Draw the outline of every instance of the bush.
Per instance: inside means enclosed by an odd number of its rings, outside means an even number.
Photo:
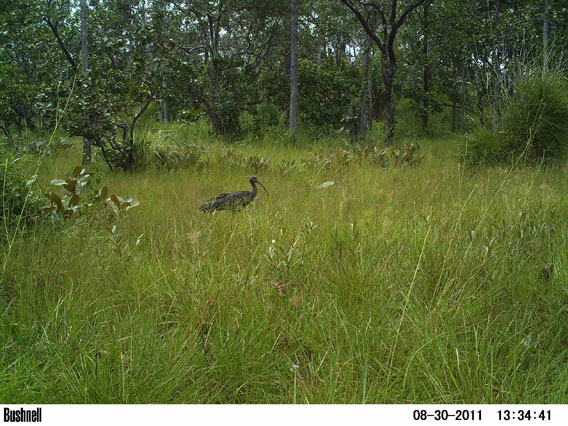
[[[499,162],[501,158],[501,149],[498,138],[494,132],[479,125],[478,128],[471,133],[466,135],[463,140],[461,158],[465,163],[473,165],[478,164],[493,164]]]
[[[347,116],[350,106],[358,106],[358,96],[352,95],[359,93],[361,82],[358,67],[346,63],[340,70],[333,63],[327,63],[320,66],[316,66],[308,61],[300,61],[298,72],[299,85],[303,95],[299,97],[299,112],[303,121],[309,122],[317,126],[329,126],[337,129],[344,125],[343,119]]]
[[[240,124],[243,131],[255,133],[264,132],[278,125],[281,117],[281,112],[277,105],[267,102],[263,102],[256,106],[256,108],[253,115],[249,111],[242,112],[240,119]]]
[[[31,176],[28,172],[31,167],[32,158],[22,155],[17,156],[10,152],[0,147],[0,188],[2,191],[2,196],[0,199],[0,220],[2,228],[11,227],[17,224],[23,224],[28,223],[38,216],[44,204],[44,198],[34,191],[33,187],[38,176]]]
[[[568,84],[560,74],[539,74],[519,77],[513,86],[513,94],[502,101],[497,119],[490,127],[483,127],[480,123],[473,133],[465,137],[462,153],[462,158],[469,164],[508,162],[515,161],[521,157],[527,161],[543,161],[548,162],[564,157],[568,146]]]
[[[559,75],[537,75],[520,79],[515,86],[515,94],[505,107],[502,120],[503,152],[506,156],[525,154],[529,159],[538,160],[542,159],[547,160],[560,158],[565,154],[568,143],[568,83]]]

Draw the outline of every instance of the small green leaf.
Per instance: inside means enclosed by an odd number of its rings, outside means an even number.
[[[68,178],[64,187],[67,191],[68,191],[72,193],[76,193],[77,185],[77,180],[73,178]]]
[[[75,194],[69,199],[68,205],[73,207],[78,205],[80,199],[79,195]]]
[[[82,166],[76,166],[73,171],[73,176],[76,178],[83,174],[85,170]]]
[[[26,182],[26,186],[30,186],[37,181],[38,175],[34,175]]]
[[[318,188],[325,188],[333,185],[336,183],[333,181],[329,181],[325,182],[318,186]]]
[[[111,198],[108,198],[106,201],[107,205],[109,205],[113,210],[117,216],[120,215],[120,211],[119,208]]]
[[[132,208],[137,207],[139,205],[139,201],[136,200],[131,203],[125,203],[125,207],[124,210],[127,211]]]
[[[56,194],[49,192],[51,193],[46,194],[50,199],[50,200],[56,204],[57,208],[59,211],[63,211],[64,209],[62,201],[60,197]]]
[[[44,215],[46,215],[56,210],[56,206],[52,205],[52,206],[47,207],[43,209],[41,213]]]

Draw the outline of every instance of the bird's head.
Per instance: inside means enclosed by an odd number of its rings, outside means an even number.
[[[252,186],[254,187],[257,182],[267,193],[269,195],[268,191],[266,189],[262,183],[258,180],[256,176],[252,175],[249,180]]]

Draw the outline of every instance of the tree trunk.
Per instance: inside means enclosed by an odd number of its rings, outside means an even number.
[[[457,100],[453,99],[452,104],[452,112],[451,131],[453,133],[455,133],[456,129],[456,118],[457,106],[456,101]]]
[[[212,88],[212,97],[209,112],[213,133],[217,136],[223,134],[222,118],[219,109],[221,94],[220,82],[221,78],[217,55],[215,50],[212,55],[212,63],[209,69],[209,75]]]
[[[382,75],[385,86],[386,110],[386,142],[389,146],[393,143],[395,116],[393,93],[393,82],[397,67],[395,50],[394,48],[396,36],[399,30],[409,15],[417,8],[423,4],[425,0],[418,0],[411,4],[398,15],[397,12],[397,0],[392,0],[390,8],[390,13],[385,13],[377,3],[371,2],[358,2],[356,3],[352,0],[340,0],[344,5],[354,13],[366,32],[373,40],[381,52],[382,60]],[[378,34],[371,23],[371,19],[376,10],[381,15],[382,29],[382,34]]]
[[[81,0],[80,7],[81,11],[80,16],[81,14],[81,60],[82,72],[86,73],[88,69],[88,38],[87,15],[87,9],[86,0]]]
[[[370,38],[366,38],[365,45],[365,49],[363,53],[362,68],[362,88],[361,92],[360,113],[360,138],[364,140],[366,136],[368,117],[367,117],[369,113],[368,108],[369,104],[368,97],[369,99],[368,85],[369,63],[369,59],[371,47],[371,42]]]
[[[462,77],[461,88],[461,95],[460,116],[460,132],[463,133],[464,129],[464,123],[465,105],[465,101],[466,89],[464,81],[465,83],[465,78]]]
[[[369,61],[367,65],[367,96],[368,100],[367,115],[367,130],[371,131],[373,122],[374,104],[372,85],[373,83],[372,77],[373,73],[372,58],[372,49],[370,49],[369,56]]]
[[[394,140],[395,114],[393,86],[394,77],[396,69],[396,63],[389,62],[389,55],[382,54],[382,75],[385,88],[384,95],[385,93],[386,109],[386,135],[385,141],[388,146],[392,145]]]
[[[345,52],[346,43],[339,39],[335,45],[335,58],[336,66],[338,71],[341,70],[343,59]]]
[[[545,72],[547,67],[549,48],[549,23],[548,19],[549,9],[549,0],[545,0],[545,5],[543,17],[543,40],[544,46],[543,44],[544,52],[543,59],[544,63],[543,66]]]
[[[88,70],[88,38],[87,15],[87,9],[86,0],[81,0],[80,5],[81,27],[81,70],[84,77],[87,76]],[[91,147],[92,143],[91,139],[84,137],[83,140],[83,150],[82,165],[84,166],[88,165],[91,161]]]
[[[167,123],[169,123],[169,114],[167,102],[164,98],[160,101],[161,105],[161,114],[162,122]]]
[[[17,129],[18,133],[18,137],[22,138],[22,119],[19,115],[16,121]]]
[[[430,3],[426,1],[423,6],[423,59],[424,63],[423,74],[423,96],[422,115],[422,128],[423,132],[428,133],[429,111],[430,106],[429,103],[429,94],[431,82],[431,73],[428,61],[428,11]]]
[[[291,19],[290,32],[291,36],[290,63],[290,84],[291,88],[290,97],[290,120],[289,118],[290,131],[293,142],[296,143],[297,133],[298,97],[298,24],[299,0],[291,0]]]

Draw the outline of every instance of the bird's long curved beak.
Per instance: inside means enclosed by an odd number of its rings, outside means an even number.
[[[264,186],[261,182],[257,180],[257,181],[264,190],[266,191],[268,196],[269,196],[269,194],[265,187]]]

